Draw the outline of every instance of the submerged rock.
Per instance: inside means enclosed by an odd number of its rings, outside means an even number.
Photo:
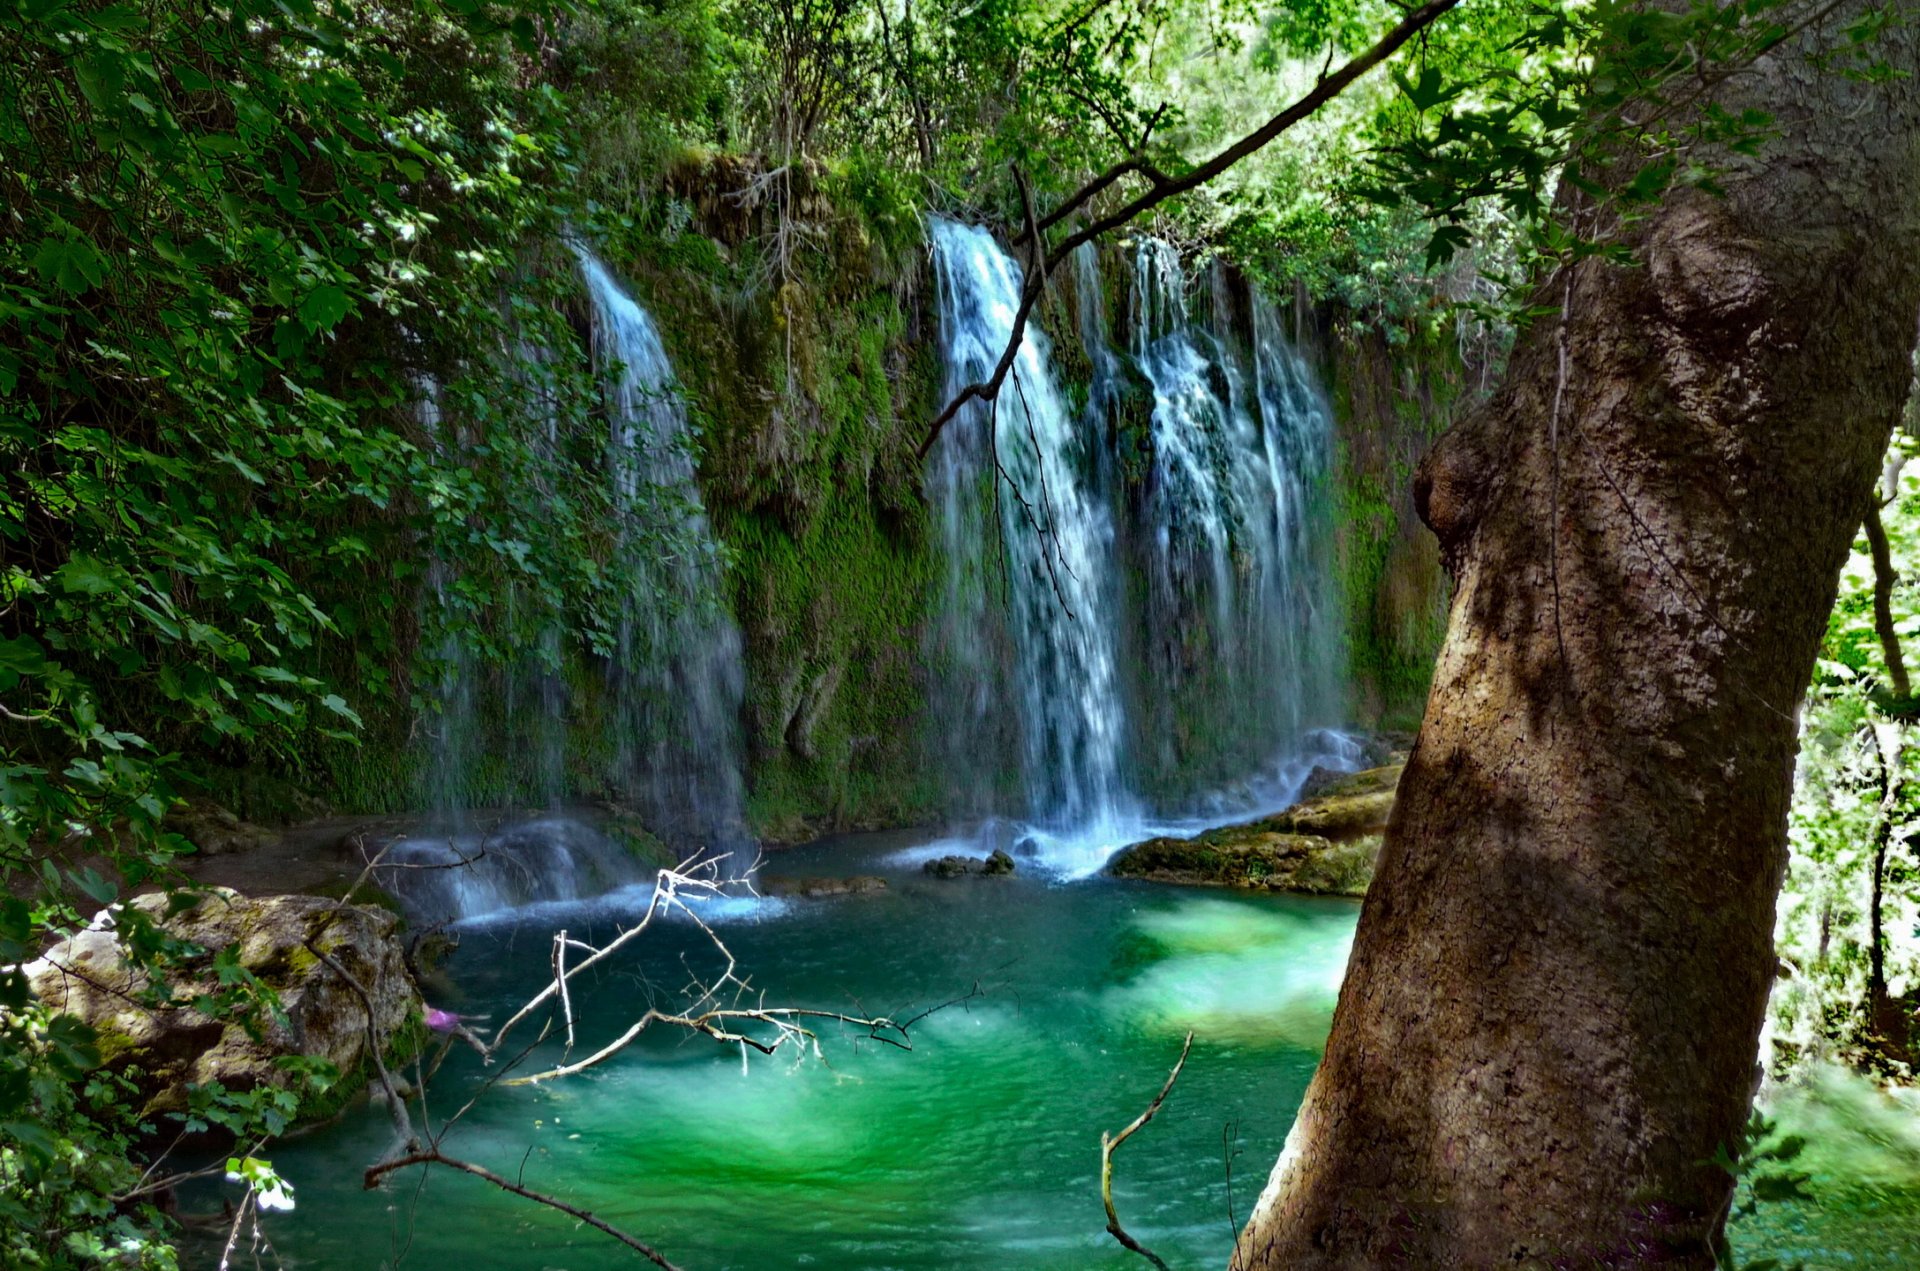
[[[1323,780],[1319,792],[1278,814],[1247,823],[1216,828],[1191,838],[1156,838],[1124,848],[1107,866],[1109,874],[1169,883],[1325,894],[1361,895],[1369,884],[1401,771],[1399,764]]]
[[[330,958],[367,993],[376,1035],[396,1048],[414,1039],[425,1009],[404,964],[398,917],[384,909],[297,895],[252,898],[214,887],[184,911],[170,914],[166,895],[146,895],[103,912],[87,927],[24,968],[33,990],[47,1006],[76,1016],[96,1030],[104,1064],[131,1077],[144,1098],[143,1115],[186,1108],[189,1085],[218,1082],[234,1092],[287,1081],[286,1056],[328,1060],[342,1075],[328,1102],[355,1088],[368,1064],[368,1004],[326,961]],[[167,934],[200,950],[175,964],[163,980],[127,963],[119,930],[126,907],[139,911]],[[249,973],[277,995],[279,1012],[261,1012],[252,1020],[215,1018],[192,1006],[197,997],[219,995],[237,970]]]
[[[1003,849],[996,849],[987,857],[973,857],[956,854],[943,856],[926,862],[923,869],[926,874],[941,878],[953,878],[969,876],[1002,876],[1015,874],[1017,866],[1014,858]]]
[[[244,820],[231,811],[205,798],[182,801],[167,813],[163,826],[165,830],[180,834],[194,844],[201,856],[216,856],[251,851],[273,841],[276,836],[274,832]]]
[[[861,875],[845,877],[799,877],[779,875],[765,875],[759,881],[760,890],[768,896],[793,897],[811,899],[873,894],[888,890],[885,878],[871,875]]]

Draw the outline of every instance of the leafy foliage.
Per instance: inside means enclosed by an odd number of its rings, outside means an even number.
[[[1806,706],[1800,763],[1790,824],[1792,859],[1781,903],[1777,943],[1790,974],[1774,996],[1775,1067],[1785,1070],[1810,1059],[1836,1058],[1884,1077],[1911,1079],[1913,1062],[1912,1001],[1920,985],[1920,862],[1914,855],[1914,831],[1920,820],[1920,761],[1911,732],[1912,702],[1893,693],[1887,651],[1874,616],[1876,572],[1864,535],[1846,567]],[[1920,485],[1906,468],[1916,442],[1903,430],[1889,455],[1886,485],[1893,497],[1880,512],[1898,581],[1891,587],[1889,608],[1895,640],[1905,647],[1920,628],[1920,612],[1910,580],[1920,565]]]

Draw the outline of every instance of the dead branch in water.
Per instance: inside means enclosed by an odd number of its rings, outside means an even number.
[[[1136,1240],[1124,1229],[1117,1215],[1112,1196],[1113,1153],[1124,1142],[1148,1123],[1158,1112],[1177,1080],[1187,1059],[1195,1034],[1189,1030],[1179,1057],[1160,1091],[1144,1111],[1115,1136],[1102,1131],[1101,1140],[1101,1195],[1108,1221],[1107,1229],[1123,1247],[1149,1260],[1161,1271],[1171,1271],[1159,1256]]]
[[[376,1164],[365,1171],[364,1182],[368,1189],[374,1188],[387,1174],[413,1165],[438,1164],[478,1177],[510,1193],[557,1210],[601,1231],[647,1258],[665,1271],[681,1271],[677,1266],[652,1247],[588,1211],[551,1196],[533,1191],[482,1166],[445,1155],[436,1145]]]
[[[516,1026],[540,1014],[538,1033],[495,1069],[458,1110],[435,1125],[426,1113],[424,1076],[413,1090],[421,1099],[419,1133],[405,1113],[403,1092],[380,1058],[381,1046],[375,1043],[376,1082],[395,1110],[397,1143],[388,1156],[365,1169],[363,1186],[374,1189],[399,1170],[440,1165],[476,1177],[510,1193],[569,1215],[620,1242],[666,1271],[678,1271],[657,1249],[587,1210],[529,1188],[482,1165],[450,1155],[443,1146],[450,1132],[486,1092],[497,1085],[529,1084],[568,1077],[613,1057],[657,1024],[709,1037],[717,1042],[770,1055],[786,1047],[826,1062],[815,1027],[819,1021],[837,1022],[861,1031],[855,1037],[912,1050],[912,1029],[928,1016],[982,994],[978,982],[966,993],[909,1016],[861,1015],[807,1008],[770,1006],[756,1000],[729,947],[688,902],[722,894],[717,858],[695,857],[673,869],[662,869],[639,921],[596,946],[563,929],[555,933],[547,956],[551,979],[485,1039],[467,1032],[468,1041],[492,1068]],[[705,979],[694,978],[684,991],[685,1004],[675,1010],[652,1005],[617,1038],[580,1060],[571,1059],[579,1013],[572,990],[574,978],[633,943],[664,914],[675,909],[694,924],[720,956],[721,967]],[[512,1074],[558,1031],[566,1042],[558,1064],[529,1075]],[[353,988],[367,1014],[370,1039],[375,1038],[373,997],[330,958],[329,967]]]

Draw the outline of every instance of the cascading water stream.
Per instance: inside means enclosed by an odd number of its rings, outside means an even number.
[[[997,403],[968,405],[945,429],[929,470],[929,497],[938,509],[949,571],[942,654],[953,662],[964,746],[991,732],[992,705],[1002,691],[1015,700],[1026,808],[1038,830],[1084,837],[1133,817],[1134,805],[1121,776],[1125,727],[1115,660],[1110,522],[1089,488],[1087,437],[1056,386],[1044,336],[1029,325]],[[948,393],[988,377],[1010,338],[1021,287],[1020,273],[984,229],[936,220],[932,225]],[[993,665],[995,646],[986,633],[1003,624],[1011,666]]]
[[[1149,546],[1147,602],[1152,664],[1148,680],[1164,694],[1187,735],[1213,739],[1212,755],[1161,754],[1160,761],[1219,776],[1298,752],[1312,726],[1332,723],[1338,704],[1336,669],[1341,646],[1332,603],[1323,492],[1331,449],[1331,417],[1298,356],[1281,338],[1271,305],[1255,290],[1246,322],[1235,322],[1235,297],[1221,269],[1211,276],[1211,322],[1203,327],[1189,312],[1187,279],[1173,247],[1149,238],[1136,248],[1131,353],[1152,389],[1152,462],[1143,509]],[[1236,330],[1249,327],[1252,340],[1243,343]]]
[[[622,580],[605,696],[612,755],[607,784],[648,830],[685,854],[728,852],[721,875],[744,878],[750,863],[744,831],[739,716],[744,684],[741,640],[724,603],[722,567],[697,487],[690,422],[656,325],[589,250],[574,244],[593,315],[593,361],[609,425],[605,454],[618,538],[615,568]],[[650,880],[651,870],[589,820],[565,814],[472,816],[462,797],[483,748],[478,744],[474,660],[450,628],[442,653],[441,714],[434,755],[435,802],[442,819],[434,829],[389,845],[382,880],[424,918],[472,918],[539,902],[581,900]],[[514,659],[498,689],[497,713],[508,745],[528,752],[541,787],[557,795],[568,699],[556,675],[558,627],[543,615],[538,644]],[[522,480],[518,508],[535,516],[552,492],[542,487],[540,461],[560,449],[557,411],[547,409],[531,448],[535,470]],[[437,559],[428,581],[441,608],[454,604],[451,571]],[[422,401],[423,420],[436,445],[444,444],[438,393],[428,392]],[[537,373],[546,365],[542,350],[521,350],[522,363]]]
[[[609,458],[622,530],[622,549],[633,575],[620,612],[613,687],[621,712],[621,763],[628,794],[656,834],[736,850],[744,847],[740,711],[744,688],[742,640],[724,601],[722,565],[697,484],[692,433],[682,394],[654,322],[588,249],[575,244],[594,314],[593,348],[610,420]]]
[[[1313,726],[1335,722],[1338,633],[1330,624],[1326,537],[1315,507],[1328,464],[1330,420],[1302,364],[1281,339],[1271,307],[1254,297],[1250,340],[1235,340],[1224,279],[1217,279],[1213,331],[1192,321],[1180,259],[1169,246],[1148,239],[1137,252],[1127,360],[1108,343],[1096,262],[1088,251],[1076,257],[1081,339],[1094,372],[1086,411],[1074,416],[1054,378],[1045,337],[1029,326],[997,403],[968,405],[945,429],[927,475],[950,570],[936,654],[944,667],[952,770],[983,786],[978,755],[1011,738],[1022,756],[1021,787],[1028,821],[1008,837],[1044,867],[1069,876],[1093,871],[1125,843],[1290,802],[1313,764],[1350,765],[1354,746]],[[948,396],[989,376],[1009,338],[1021,291],[1020,271],[983,228],[932,222]],[[1133,383],[1152,395],[1145,477],[1122,478],[1101,439]],[[1174,791],[1163,801],[1187,815],[1148,820],[1135,790]],[[1141,664],[1123,675],[1121,654]]]

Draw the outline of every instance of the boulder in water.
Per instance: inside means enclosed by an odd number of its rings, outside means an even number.
[[[1124,848],[1108,865],[1110,875],[1171,883],[1324,894],[1361,895],[1369,884],[1401,770],[1396,764],[1322,782],[1322,791],[1278,814],[1247,823],[1216,828],[1190,838],[1160,837]]]
[[[1005,849],[996,849],[985,858],[953,854],[927,861],[923,867],[924,872],[937,878],[954,878],[970,876],[1007,876],[1016,872],[1016,861]]]
[[[236,1092],[287,1081],[284,1056],[325,1059],[342,1075],[327,1100],[355,1088],[368,1069],[368,1006],[328,961],[349,974],[371,1001],[375,1035],[398,1045],[416,1037],[425,1008],[405,966],[397,916],[384,909],[295,894],[252,899],[225,888],[212,888],[185,910],[170,914],[167,895],[147,895],[128,902],[170,935],[202,951],[179,962],[161,980],[127,962],[118,929],[121,905],[102,912],[90,925],[24,968],[34,992],[48,1007],[76,1016],[95,1030],[105,1066],[131,1075],[144,1100],[142,1116],[187,1107],[189,1085],[217,1082]],[[197,998],[222,991],[216,964],[222,956],[275,991],[281,1012],[251,1021],[210,1017],[190,1004]]]

